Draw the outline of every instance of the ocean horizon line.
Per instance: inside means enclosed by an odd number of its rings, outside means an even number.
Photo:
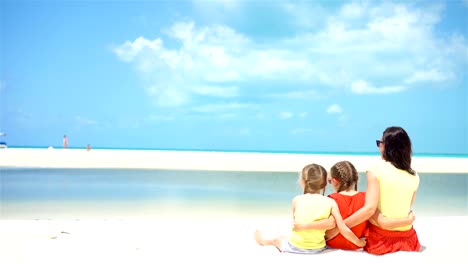
[[[99,150],[131,150],[154,151],[169,151],[192,152],[213,152],[236,153],[249,153],[282,154],[296,154],[319,155],[340,155],[363,156],[380,156],[380,152],[362,152],[340,151],[306,151],[284,150],[252,150],[230,149],[194,149],[172,148],[136,148],[114,147],[92,147],[92,149]],[[413,157],[456,158],[468,158],[468,153],[465,154],[461,153],[413,153]],[[21,149],[46,149],[52,147],[55,149],[64,149],[60,146],[8,146],[8,148]],[[68,147],[68,149],[86,149],[86,146],[82,147]]]

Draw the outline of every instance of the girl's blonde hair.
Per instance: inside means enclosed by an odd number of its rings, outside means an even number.
[[[327,171],[321,165],[315,164],[309,164],[304,167],[300,175],[300,180],[302,180],[304,184],[304,194],[309,193],[315,193],[319,192],[322,188],[324,193],[327,180]]]
[[[339,187],[337,191],[338,192],[345,191],[349,190],[354,187],[354,190],[357,190],[358,177],[358,173],[356,169],[352,163],[348,161],[341,161],[333,165],[330,171],[331,177],[337,179],[340,183]]]

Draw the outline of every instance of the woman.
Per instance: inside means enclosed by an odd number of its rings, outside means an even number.
[[[344,221],[347,226],[351,228],[368,219],[369,219],[367,234],[367,243],[364,250],[370,253],[380,255],[400,251],[419,251],[421,247],[415,230],[412,225],[410,225],[394,228],[379,226],[376,220],[372,217],[376,211],[381,213],[384,217],[393,219],[398,218],[406,218],[411,212],[411,207],[414,202],[419,183],[419,176],[411,167],[411,158],[412,152],[411,141],[408,135],[404,129],[400,127],[388,127],[384,132],[381,139],[376,141],[383,160],[369,168],[367,172],[367,186],[365,204],[363,207],[347,218]],[[327,233],[329,239],[337,234],[336,230],[332,232]]]
[[[348,218],[365,205],[365,192],[357,192],[357,185],[359,178],[358,172],[352,163],[348,161],[340,161],[332,166],[328,177],[328,181],[335,191],[327,196],[335,200],[339,208],[340,213],[343,219]],[[414,216],[412,213],[402,218],[386,218],[377,210],[373,217],[379,226],[385,229],[389,229],[411,225],[414,221]],[[331,248],[350,250],[358,250],[359,248],[340,234],[338,234],[332,238],[328,236],[333,230],[326,232],[328,238],[326,242],[327,246]],[[296,231],[312,229],[326,229],[327,221],[323,220],[314,222],[302,223],[295,220],[294,227]],[[351,228],[351,230],[356,236],[360,238],[366,235],[368,221],[366,220]]]

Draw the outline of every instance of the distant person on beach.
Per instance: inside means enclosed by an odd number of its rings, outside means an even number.
[[[415,200],[416,194],[420,180],[418,175],[411,167],[411,162],[412,150],[411,141],[406,131],[400,127],[393,126],[385,129],[380,140],[375,140],[381,154],[382,160],[370,167],[367,171],[367,185],[365,205],[345,220],[346,225],[351,228],[369,219],[368,227],[366,236],[367,243],[363,250],[373,254],[380,255],[400,251],[419,251],[421,247],[416,231],[411,224],[406,226],[395,228],[380,226],[372,216],[378,211],[386,218],[394,219],[397,218],[404,218],[411,214],[411,208]]]
[[[66,135],[64,135],[63,138],[63,148],[68,148],[68,139]]]
[[[341,216],[345,219],[354,213],[365,205],[365,192],[357,192],[357,185],[359,177],[356,169],[352,163],[348,161],[339,161],[331,167],[328,179],[328,183],[332,185],[335,192],[327,196],[334,199],[338,205]],[[358,250],[359,248],[348,240],[341,234],[337,233],[332,229],[325,234],[327,239],[326,243],[328,247],[337,249],[350,250]],[[414,215],[411,214],[410,216],[399,219],[390,219],[383,217],[378,211],[374,216],[378,224],[387,228],[392,228],[404,226],[413,224],[414,219]],[[350,229],[358,237],[364,237],[367,226],[367,218],[363,221]],[[294,226],[296,230],[304,230],[310,228],[317,228],[313,226],[296,222]]]
[[[311,164],[304,167],[298,181],[304,193],[295,197],[292,202],[294,221],[304,223],[328,219],[332,214],[340,231],[346,238],[358,247],[362,247],[366,244],[365,239],[360,239],[344,224],[337,205],[333,199],[323,196],[327,181],[327,172],[322,166],[315,164]],[[293,229],[289,237],[283,236],[271,238],[265,238],[261,231],[257,230],[255,233],[255,239],[258,244],[266,246],[267,245],[275,246],[280,252],[311,254],[322,252],[326,246],[324,229],[310,229],[299,231]]]
[[[86,149],[88,151],[92,150],[91,149],[91,148],[90,144],[87,144]]]

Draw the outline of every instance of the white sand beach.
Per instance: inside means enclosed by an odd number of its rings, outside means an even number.
[[[255,243],[252,232],[257,228],[287,232],[288,218],[225,218],[209,217],[196,219],[130,219],[120,220],[116,219],[44,220],[0,220],[0,263],[14,264],[19,263],[70,263],[220,263],[318,263],[342,263],[346,261],[353,263],[441,263],[450,259],[450,263],[465,263],[466,238],[468,231],[466,224],[468,217],[418,218],[414,225],[424,249],[422,252],[399,252],[377,257],[364,252],[331,250],[315,255],[298,255],[286,253],[280,253],[273,247],[260,246]]]
[[[463,263],[467,243],[468,229],[466,225],[468,216],[430,217],[417,217],[414,225],[424,249],[421,253],[400,252],[381,256],[376,256],[361,252],[330,250],[318,255],[298,255],[278,252],[274,247],[263,247],[256,244],[253,238],[253,233],[257,228],[275,233],[288,234],[290,223],[289,216],[262,217],[245,215],[217,215],[213,213],[194,217],[186,215],[148,218],[95,218],[35,220],[31,219],[0,219],[0,263],[12,264],[23,263],[190,263],[314,263],[342,263],[347,260],[353,263],[434,263],[449,260],[453,263]],[[276,171],[297,172],[307,163],[315,162],[327,167],[340,160],[349,160],[354,163],[359,171],[364,171],[367,165],[380,158],[376,156],[355,156],[296,154],[236,153],[127,150],[104,150],[94,149],[88,152],[83,149],[21,149],[12,148],[0,150],[0,173],[2,167],[83,168],[148,168],[198,170]],[[414,158],[414,168],[421,172],[468,173],[468,160],[464,158],[422,158]]]
[[[264,171],[287,172],[299,172],[306,164],[317,163],[329,169],[334,163],[343,160],[347,160],[353,163],[359,172],[364,172],[369,165],[381,158],[377,155],[345,155],[262,153],[217,152],[177,151],[155,150],[116,150],[94,149],[88,152],[84,149],[45,149],[9,148],[0,150],[0,167],[78,168],[126,168],[159,169],[202,170],[241,171]],[[468,158],[426,157],[413,157],[413,168],[419,172],[468,173]]]

